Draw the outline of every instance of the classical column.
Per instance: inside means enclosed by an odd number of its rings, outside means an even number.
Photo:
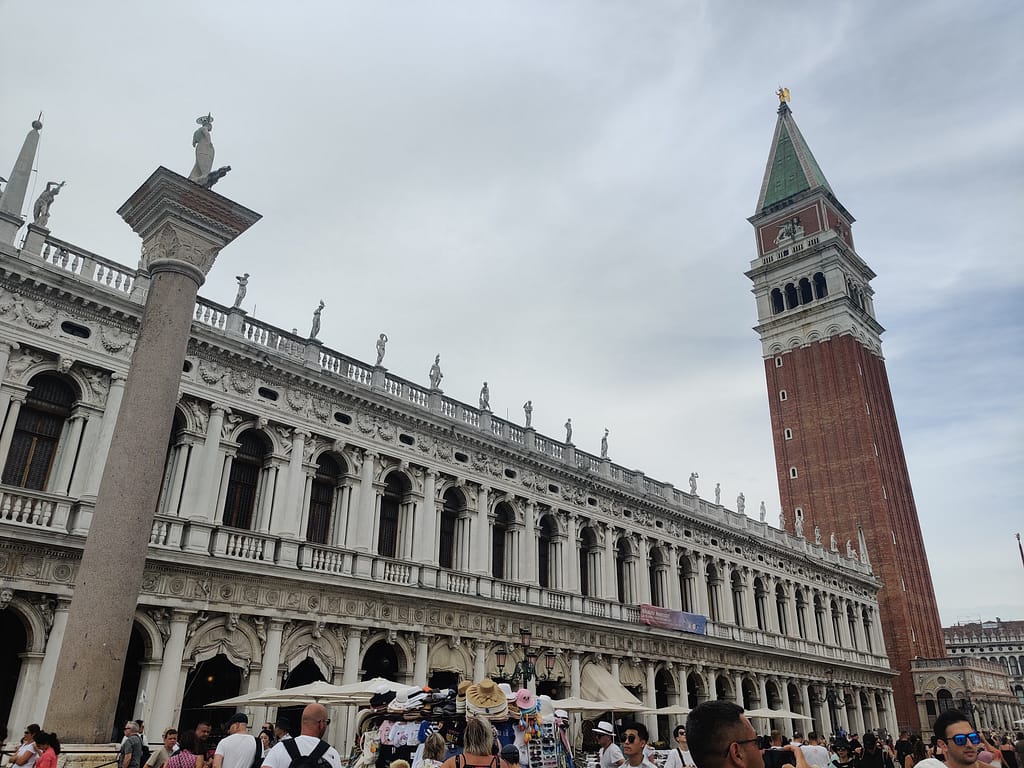
[[[305,539],[305,530],[300,530],[305,483],[305,475],[303,469],[305,442],[311,433],[298,429],[292,431],[291,449],[287,471],[284,493],[279,495],[280,504],[275,500],[270,533],[274,535],[289,538]]]
[[[807,681],[800,680],[796,681],[801,699],[801,714],[814,717],[811,707]],[[810,727],[801,727],[800,730],[813,730],[813,722]],[[806,723],[809,721],[802,721]]]
[[[824,683],[817,683],[822,695],[825,700],[819,706],[819,710],[821,717],[820,729],[823,741],[827,741],[834,731],[834,727],[831,718],[830,706],[827,700],[827,689]]]
[[[146,559],[165,458],[197,294],[219,251],[256,221],[258,215],[164,168],[159,168],[118,212],[143,239],[143,268],[152,275],[128,375],[77,577],[66,631],[45,721],[69,743],[102,743],[108,740]]]
[[[413,551],[412,558],[415,562],[428,566],[436,567],[438,563],[439,535],[438,516],[436,494],[436,484],[437,472],[427,468],[424,473],[424,494],[422,509],[418,515],[416,532],[412,542]],[[417,681],[424,679],[417,677]]]
[[[349,517],[349,534],[347,538],[353,548],[361,552],[367,552],[371,550],[374,531],[376,504],[376,491],[373,481],[377,454],[367,449],[364,454],[360,472],[359,496],[358,501],[358,514]]]
[[[471,535],[473,542],[470,552],[469,564],[471,573],[483,575],[489,575],[488,564],[491,551],[489,532],[490,526],[488,504],[489,487],[481,485],[477,495],[477,506],[476,515],[471,524]]]
[[[10,395],[10,405],[9,409],[2,433],[0,433],[0,468],[5,467],[20,412],[20,410],[26,399],[28,393],[22,392],[12,392]]]
[[[645,661],[645,704],[652,710],[657,707],[656,690],[655,663],[651,661]],[[650,733],[652,742],[660,740],[660,736],[658,724],[658,716],[652,713],[645,714],[646,724]]]
[[[678,562],[679,554],[675,546],[667,545],[668,559],[666,580],[668,607],[675,610],[682,610],[682,598],[680,592],[680,583]]]
[[[638,542],[638,558],[636,564],[638,578],[634,585],[634,602],[638,604],[645,603],[652,604],[652,589],[650,569],[650,542],[646,537],[640,536]]]
[[[789,690],[789,680],[781,680],[779,684],[785,708],[790,711],[794,711],[793,703],[790,697]],[[786,725],[786,733],[791,736],[795,729],[795,721],[790,718],[785,718],[784,721]]]
[[[40,721],[44,712],[44,706],[50,695],[52,688],[61,646],[66,628],[71,599],[63,598],[58,598],[56,606],[53,623],[48,636],[44,656],[38,672],[38,687],[34,694],[32,704],[35,711],[33,721]]]
[[[219,456],[220,444],[226,407],[214,402],[210,407],[210,411],[205,438],[202,447],[192,450],[198,461],[193,462],[185,481],[181,505],[183,516],[197,521],[214,522],[215,510],[209,509],[210,501],[217,498],[217,494],[223,462]]]
[[[28,651],[20,656],[21,662],[18,680],[11,705],[10,723],[42,723],[45,719],[40,715],[44,710],[46,700],[40,696],[39,682],[40,670],[45,657],[43,653]]]
[[[884,725],[880,720],[877,705],[875,693],[873,690],[869,690],[867,694],[871,716],[871,721],[870,725],[871,729],[878,729]]]
[[[125,375],[113,372],[95,449],[91,455],[91,463],[87,482],[83,492],[83,496],[96,496],[99,490],[116,423],[119,417],[127,380]],[[167,434],[171,430],[168,426]],[[166,433],[164,439],[166,445]]]
[[[346,649],[345,653],[343,683],[348,684],[353,683],[358,681],[360,668],[361,654],[362,633],[360,629],[356,627],[349,627],[347,631]]]
[[[610,601],[617,601],[618,597],[617,588],[616,557],[614,529],[610,525],[602,524],[604,529],[604,559],[603,592],[603,597]]]
[[[854,705],[852,709],[853,714],[850,725],[851,729],[858,734],[863,735],[865,727],[860,699],[860,688],[854,687],[851,688]],[[850,711],[848,707],[847,711]]]
[[[478,640],[474,642],[474,680],[478,681],[487,676],[487,656],[488,644],[484,641]]]
[[[5,340],[0,342],[0,383],[1,385],[6,377],[7,367],[11,352],[20,349],[20,344]]]
[[[763,708],[769,708],[770,704],[768,699],[766,683],[767,683],[767,678],[762,675],[757,675],[758,689],[760,699],[758,707]],[[743,704],[742,699],[736,703]]]
[[[570,653],[570,697],[580,697],[581,680],[580,654],[574,651]]]
[[[416,638],[415,656],[413,674],[413,679],[417,682],[426,682],[428,677],[428,663],[429,643],[432,636],[421,633]]]
[[[151,720],[155,727],[154,732],[177,722],[176,712],[178,705],[177,697],[181,675],[188,623],[192,615],[190,612],[174,610],[170,617],[170,634],[164,646],[163,656],[156,687],[152,709]]]
[[[520,547],[520,572],[523,582],[530,586],[538,586],[538,576],[539,558],[538,554],[539,536],[535,501],[527,500],[525,504],[525,537]],[[548,574],[548,584],[553,586],[557,581],[551,578],[553,572],[559,567],[562,557],[555,558],[555,549],[554,539],[549,544],[549,560],[551,573]]]
[[[70,479],[79,453],[78,449],[87,415],[78,411],[69,418],[65,433],[60,440],[58,448],[58,455],[54,460],[55,470],[48,484],[50,492],[64,495],[68,493]]]

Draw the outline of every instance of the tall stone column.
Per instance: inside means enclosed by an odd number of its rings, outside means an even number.
[[[118,211],[144,242],[143,267],[152,277],[126,384],[77,578],[54,684],[45,720],[67,743],[102,743],[108,740],[113,719],[163,473],[166,448],[178,394],[197,292],[219,251],[258,220],[259,215],[164,168],[159,168]]]
[[[871,723],[869,724],[871,729],[877,729],[885,725],[880,720],[877,705],[875,693],[873,690],[868,690],[868,699],[871,716]]]
[[[344,663],[344,670],[343,683],[348,684],[353,683],[358,681],[361,657],[362,631],[357,627],[350,627],[348,630]]]
[[[422,511],[417,516],[417,529],[412,541],[413,551],[413,560],[424,565],[436,567],[438,562],[438,549],[439,545],[438,534],[438,516],[436,496],[436,484],[437,472],[427,468],[424,473],[424,498],[422,504]]]
[[[826,698],[819,706],[821,721],[819,725],[823,741],[827,741],[834,731],[831,715],[830,706]],[[823,697],[827,697],[827,690],[824,683],[816,683],[820,688]]]
[[[367,450],[364,454],[360,472],[360,478],[358,508],[358,514],[349,517],[349,529],[350,533],[348,540],[353,548],[361,552],[370,552],[374,532],[376,501],[376,494],[373,481],[377,454]]]
[[[650,576],[650,545],[646,537],[640,536],[637,543],[638,558],[635,563],[635,574],[637,578],[634,584],[634,603],[639,604],[643,603],[652,604],[652,586]]]
[[[603,594],[604,598],[611,601],[616,601],[618,597],[617,590],[616,563],[616,555],[614,529],[610,526],[604,526],[604,575],[602,580]]]
[[[490,526],[488,504],[489,488],[481,485],[478,494],[476,515],[471,524],[471,534],[473,542],[470,553],[470,571],[475,574],[488,575],[492,572],[488,568],[491,549],[489,536]]]
[[[54,462],[56,469],[49,484],[51,492],[64,495],[68,492],[72,471],[74,469],[84,425],[88,418],[87,414],[80,412],[69,417],[67,431],[60,441],[58,448],[59,453]]]
[[[525,505],[525,538],[520,548],[520,554],[521,558],[519,572],[524,583],[535,587],[538,583],[538,569],[539,559],[538,555],[539,533],[537,524],[536,505],[534,501],[528,500]],[[550,560],[552,573],[560,566],[562,557],[555,557],[555,546],[553,540],[550,544],[552,550]],[[548,573],[549,584],[557,584],[557,580],[551,578],[552,574]]]
[[[570,653],[570,697],[580,697],[581,683],[581,670],[580,653],[574,651]]]
[[[487,674],[487,656],[488,644],[484,641],[474,641],[474,680],[478,681],[483,679]]]
[[[430,635],[420,633],[416,638],[415,657],[414,662],[413,679],[417,682],[426,682],[428,675],[428,668],[427,670],[429,647]]]
[[[188,622],[193,614],[185,611],[173,611],[170,618],[170,634],[165,644],[161,667],[159,673],[152,710],[151,719],[156,728],[162,729],[176,723],[177,696],[181,674]]]
[[[645,661],[645,684],[644,697],[646,706],[653,710],[657,707],[656,694],[656,687],[655,666],[653,661]],[[658,741],[661,737],[659,733],[658,723],[658,719],[655,714],[649,713],[645,715],[646,724],[651,735],[652,741]]]

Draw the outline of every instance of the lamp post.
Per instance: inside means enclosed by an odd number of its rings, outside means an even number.
[[[544,655],[544,675],[538,674],[537,665],[538,655],[535,649],[531,649],[530,644],[532,633],[527,627],[521,626],[519,630],[520,636],[520,645],[523,651],[523,659],[514,664],[509,674],[505,675],[505,668],[510,651],[507,645],[495,653],[499,676],[514,684],[521,680],[524,687],[529,685],[530,679],[543,680],[549,679],[556,662],[555,654],[549,649]]]

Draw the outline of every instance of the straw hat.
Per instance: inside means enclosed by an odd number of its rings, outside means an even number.
[[[481,715],[492,720],[499,720],[507,718],[508,708],[508,701],[504,693],[492,679],[486,678],[478,683],[470,686],[466,692],[466,698],[467,714]]]

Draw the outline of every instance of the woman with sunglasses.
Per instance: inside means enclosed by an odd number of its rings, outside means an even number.
[[[8,766],[16,766],[19,768],[34,768],[36,762],[38,757],[38,752],[35,746],[35,736],[40,732],[40,725],[32,723],[26,727],[20,746],[10,757],[8,761]]]
[[[858,759],[851,749],[849,742],[844,738],[837,738],[833,745],[835,753],[829,764],[833,768],[858,768]]]

